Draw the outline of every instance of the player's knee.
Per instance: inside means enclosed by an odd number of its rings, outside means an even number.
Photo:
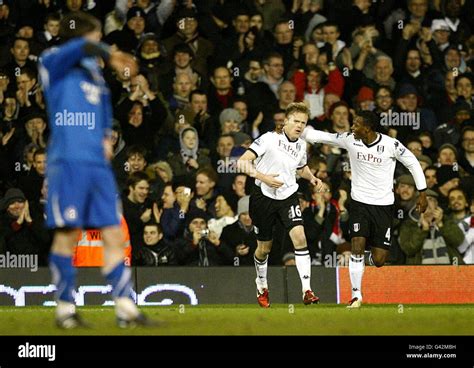
[[[377,268],[378,268],[382,267],[385,263],[385,257],[374,257],[374,256],[372,257],[373,263]]]
[[[299,226],[294,228],[290,231],[290,236],[293,243],[295,249],[299,249],[303,248],[307,246],[306,236],[305,235],[303,226]]]
[[[352,254],[360,255],[364,254],[365,246],[365,239],[361,238],[353,238],[351,244],[351,250]]]

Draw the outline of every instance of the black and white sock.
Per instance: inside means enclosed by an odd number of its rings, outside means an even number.
[[[297,269],[301,280],[303,293],[308,290],[311,290],[310,280],[311,276],[311,258],[307,247],[301,249],[295,250],[295,260]]]

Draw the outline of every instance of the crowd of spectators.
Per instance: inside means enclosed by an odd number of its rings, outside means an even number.
[[[248,208],[248,197],[253,187],[252,179],[236,172],[236,161],[254,139],[283,123],[287,104],[305,100],[311,111],[309,127],[336,133],[348,132],[356,110],[371,110],[380,117],[380,132],[398,138],[420,161],[428,183],[429,210],[421,216],[414,211],[417,193],[412,176],[400,165],[396,170],[393,241],[389,264],[453,264],[474,263],[474,75],[474,1],[468,0],[184,0],[0,0],[0,253],[38,254],[43,265],[51,243],[51,232],[44,227],[44,205],[48,198],[44,179],[47,158],[48,122],[37,66],[41,51],[61,43],[58,32],[62,15],[82,10],[98,17],[103,23],[103,41],[136,57],[140,68],[139,75],[115,74],[105,66],[104,74],[111,92],[114,109],[113,135],[115,152],[112,161],[130,233],[133,264],[153,266],[170,265],[252,265],[256,241]],[[346,152],[326,145],[309,146],[308,165],[315,175],[325,182],[326,192],[318,193],[301,179],[299,195],[311,257],[314,265],[333,265],[334,256],[343,264],[350,251],[349,236],[351,169]],[[294,265],[291,243],[282,226],[275,229],[275,243],[269,261],[272,265]]]

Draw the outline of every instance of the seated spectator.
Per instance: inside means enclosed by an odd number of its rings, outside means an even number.
[[[165,98],[168,100],[173,96],[173,83],[176,79],[177,75],[186,73],[191,77],[193,84],[197,87],[204,89],[207,87],[201,75],[191,66],[194,59],[194,54],[190,46],[186,44],[177,44],[173,50],[173,58],[172,56],[173,63],[167,72],[160,71],[159,84],[159,88]]]
[[[184,230],[184,222],[186,214],[188,211],[190,202],[193,196],[190,189],[183,186],[179,186],[174,189],[172,184],[168,182],[165,186],[163,192],[161,199],[163,203],[159,221],[163,228],[163,235],[166,240],[174,240],[182,235]]]
[[[325,182],[322,192],[317,192],[314,187],[312,190],[312,197],[313,201],[311,207],[313,214],[315,220],[320,229],[321,253],[321,258],[323,262],[328,256],[332,256],[336,251],[338,246],[346,242],[347,231],[347,227],[349,216],[348,212],[345,207],[345,203],[347,199],[347,191],[340,189],[338,195],[338,199],[334,198],[330,184]]]
[[[308,67],[305,76],[307,81],[303,84],[304,92],[296,90],[297,96],[302,94],[304,100],[308,101],[311,110],[310,119],[317,119],[322,120],[325,111],[324,100],[326,94],[334,94],[340,98],[342,95],[344,87],[344,80],[342,75],[338,69],[334,66],[330,67],[327,73],[318,66],[315,65]],[[296,86],[302,85],[299,81],[295,80],[294,82]],[[296,74],[294,78],[298,78]]]
[[[167,55],[171,56],[176,45],[186,43],[194,53],[193,67],[202,75],[207,75],[208,69],[207,71],[208,60],[214,53],[214,44],[199,34],[199,28],[198,15],[194,8],[183,7],[178,13],[176,18],[176,32],[171,37],[164,39],[163,44],[167,52]]]
[[[141,247],[137,257],[138,257],[135,264],[139,266],[148,266],[155,267],[162,266],[177,265],[177,259],[174,245],[164,238],[163,229],[161,225],[157,223],[151,222],[146,224],[145,225],[143,231],[143,246]]]
[[[464,239],[463,233],[452,219],[445,215],[443,210],[438,204],[438,194],[427,188],[428,209],[419,216],[415,210],[415,206],[409,213],[409,218],[404,221],[401,225],[400,232],[400,245],[406,256],[406,263],[410,265],[433,264],[462,264],[464,263],[457,249]]]
[[[46,144],[48,140],[46,117],[42,112],[38,111],[32,111],[23,117],[25,124],[25,128],[26,134],[24,143],[22,147],[23,147],[30,143],[33,143],[40,148],[46,148]]]
[[[422,132],[419,134],[419,138],[422,143],[423,149],[423,154],[429,156],[432,161],[436,161],[436,157],[438,152],[436,147],[434,147],[434,143],[432,134],[429,132]]]
[[[164,184],[169,182],[173,182],[174,174],[172,169],[168,162],[164,161],[159,161],[155,163],[148,166],[146,171],[149,177],[158,181],[162,183],[164,189]],[[160,194],[162,191],[160,189]]]
[[[466,127],[462,132],[462,136],[461,140],[462,144],[462,150],[459,156],[459,163],[466,173],[470,175],[474,175],[474,127]]]
[[[30,203],[37,203],[41,196],[41,191],[43,184],[45,174],[46,170],[46,151],[43,149],[39,149],[34,152],[33,157],[33,169],[26,175],[20,178],[19,183],[19,189],[21,189]]]
[[[212,218],[208,221],[208,226],[209,230],[213,231],[220,238],[222,231],[225,227],[234,223],[238,220],[237,213],[237,206],[238,198],[231,192],[226,192],[218,195],[216,199],[215,205],[216,217]]]
[[[137,172],[141,172],[145,171],[147,164],[146,158],[147,154],[147,150],[143,146],[137,145],[133,145],[128,147],[125,152],[126,160],[121,167],[116,166],[117,171],[115,173],[117,179],[118,187],[122,192],[127,190],[126,183],[128,177],[133,174]]]
[[[163,54],[158,40],[155,34],[150,32],[145,34],[140,41],[137,51],[137,55],[140,67],[140,74],[144,75],[149,83],[151,91],[155,93],[161,93],[164,98],[168,98],[171,94],[171,89],[168,94],[165,88],[171,88],[174,75],[173,75],[168,83],[161,83],[159,78],[165,75],[170,75],[171,66]]]
[[[239,112],[235,109],[231,108],[227,108],[222,111],[219,116],[220,126],[221,135],[227,134],[240,131],[242,119],[242,117]]]
[[[453,165],[442,165],[437,169],[436,176],[437,185],[436,190],[438,196],[437,200],[441,208],[445,211],[448,209],[448,197],[449,191],[453,189],[458,187],[460,183],[459,173]]]
[[[456,147],[451,144],[447,143],[442,145],[439,149],[438,153],[437,162],[439,166],[446,165],[454,165],[457,161],[457,157],[458,153]]]
[[[116,45],[121,50],[132,54],[137,49],[140,40],[144,33],[146,25],[146,13],[139,7],[136,6],[129,9],[126,15],[127,22],[126,23],[122,30],[116,30],[110,33],[105,37],[105,41],[111,45]]]
[[[474,91],[473,87],[474,81],[474,76],[470,73],[465,73],[458,75],[455,79],[455,85],[457,92],[458,98],[456,102],[462,101],[468,104],[471,110],[474,108]]]
[[[425,155],[419,155],[421,156],[417,157],[420,164],[423,170],[424,170],[429,167],[433,165],[431,158]]]
[[[170,152],[171,153],[177,153],[180,151],[179,136],[179,132],[187,127],[191,127],[192,123],[192,119],[187,117],[184,113],[180,111],[175,117],[174,120],[167,122],[161,129],[156,139],[155,151],[153,156],[160,160],[166,160]]]
[[[419,130],[433,132],[437,126],[438,122],[434,113],[431,109],[419,106],[419,96],[418,92],[414,86],[410,84],[404,84],[399,87],[396,101],[397,105],[397,112],[402,113],[409,114],[410,120],[404,124],[400,122],[395,126],[395,120],[393,123],[398,132],[397,139],[403,142],[409,137],[417,134]]]
[[[46,16],[44,23],[44,31],[37,34],[36,38],[40,45],[42,50],[59,44],[59,27],[61,18],[58,13],[51,13]]]
[[[216,217],[215,204],[218,193],[216,186],[219,179],[218,174],[210,167],[205,167],[200,169],[199,169],[196,175],[195,192],[194,190],[195,196],[191,204],[191,208],[196,208],[200,209],[204,211],[211,217]]]
[[[176,248],[179,264],[191,266],[198,266],[202,267],[215,266],[232,265],[233,259],[233,250],[221,242],[217,234],[207,228],[207,221],[209,217],[203,210],[195,209],[189,212],[186,216],[186,225],[183,237],[176,240],[175,246]]]
[[[437,174],[436,176],[437,171],[437,167],[433,166],[430,166],[425,169],[424,170],[425,177],[427,184],[427,188],[435,190],[434,189],[437,185]]]
[[[15,81],[17,76],[18,76],[17,72],[23,68],[27,68],[30,70],[36,70],[36,63],[30,59],[30,47],[29,42],[26,38],[16,37],[14,40],[10,49],[10,52],[13,58],[11,62],[4,66],[10,81]]]
[[[359,110],[364,111],[373,111],[375,107],[375,101],[374,94],[373,90],[365,86],[359,90],[359,91],[356,98],[356,105]]]
[[[350,110],[348,105],[344,101],[340,101],[333,104],[329,110],[329,114],[330,124],[328,131],[332,133],[343,133],[350,132],[351,118]]]
[[[176,75],[173,85],[173,94],[168,101],[170,110],[173,114],[178,110],[184,110],[190,106],[190,102],[189,98],[191,93],[196,87],[195,83],[192,77],[187,73],[183,73]]]
[[[136,259],[139,250],[142,244],[142,235],[144,224],[149,222],[152,218],[155,222],[159,222],[159,209],[157,203],[156,203],[149,199],[149,177],[143,172],[136,172],[127,179],[128,194],[122,197],[123,213],[126,221],[129,227],[131,244],[132,246],[132,258]]]
[[[247,195],[246,191],[247,175],[243,174],[236,174],[232,185],[232,190],[235,195],[240,199]]]
[[[449,199],[449,208],[451,212],[451,217],[463,232],[464,236],[463,242],[458,246],[458,250],[463,257],[464,264],[474,264],[474,215],[471,209],[472,205],[470,206],[466,193],[460,189],[452,189],[449,193],[448,197]]]
[[[238,221],[223,228],[220,238],[221,242],[234,251],[234,255],[238,260],[237,265],[234,257],[234,265],[243,266],[253,266],[254,264],[253,256],[257,245],[257,241],[252,222],[252,220],[249,215],[249,196],[245,196],[239,199],[237,209]]]
[[[452,110],[453,116],[450,120],[445,123],[440,125],[435,129],[434,134],[435,143],[438,148],[442,145],[447,144],[457,145],[460,141],[462,131],[465,125],[472,124],[471,120],[471,107],[467,102],[463,101],[458,101],[453,105]]]
[[[188,176],[194,178],[198,170],[203,167],[210,165],[209,152],[207,149],[199,148],[199,137],[196,129],[192,127],[189,127],[182,130],[179,135],[180,139],[180,154],[174,154],[170,153],[167,160],[177,180],[182,177]]]
[[[32,211],[28,201],[22,191],[16,188],[10,188],[0,202],[0,244],[4,243],[5,249],[0,249],[0,253],[8,252],[17,255],[36,255],[40,258],[38,264],[41,266],[47,266],[47,258],[51,244],[51,237],[44,224],[44,218],[43,213],[37,213]]]
[[[277,92],[278,96],[278,107],[283,110],[286,110],[289,104],[295,102],[296,94],[296,89],[293,83],[289,81],[284,81],[279,87]]]
[[[235,93],[233,89],[232,82],[233,78],[231,72],[226,67],[220,66],[215,68],[212,75],[210,79],[212,84],[207,95],[208,97],[209,111],[211,115],[217,115],[224,109],[231,107],[233,96],[234,98]]]
[[[392,244],[390,250],[389,262],[392,264],[405,264],[405,253],[400,249],[399,239],[400,227],[402,222],[409,217],[409,211],[415,206],[418,195],[414,180],[411,174],[404,174],[396,179],[395,196],[394,221],[391,229],[392,239]]]

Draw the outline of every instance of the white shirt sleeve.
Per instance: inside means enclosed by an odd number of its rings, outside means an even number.
[[[300,169],[307,165],[307,156],[306,149],[305,147],[305,152],[300,161],[298,165],[298,169]]]
[[[414,179],[416,186],[417,190],[421,191],[426,189],[427,187],[425,176],[422,168],[418,160],[411,151],[410,151],[402,144],[397,140],[395,140],[394,149],[394,154],[395,158],[403,164],[410,172]]]
[[[267,150],[267,142],[269,141],[270,137],[269,133],[266,133],[257,139],[253,141],[249,148],[252,151],[259,157],[263,156]]]
[[[309,128],[306,128],[302,134],[302,138],[306,140],[309,143],[313,144],[320,143],[332,145],[342,148],[346,149],[346,140],[350,133],[329,133]]]

